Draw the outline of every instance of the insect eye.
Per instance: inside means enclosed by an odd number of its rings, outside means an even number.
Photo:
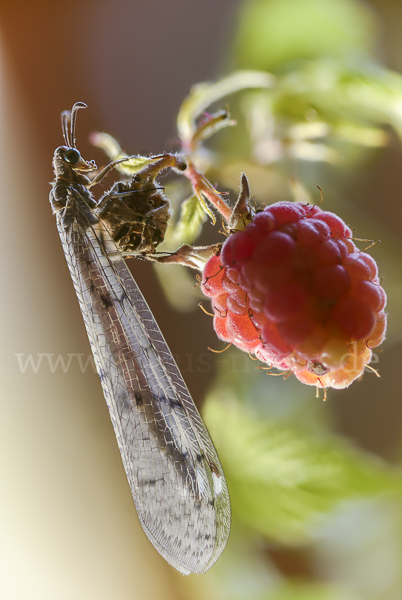
[[[79,152],[79,151],[74,148],[69,148],[64,154],[64,160],[70,164],[75,164],[80,160],[81,156]]]

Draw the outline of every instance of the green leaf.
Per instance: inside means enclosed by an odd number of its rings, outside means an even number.
[[[303,63],[278,81],[271,109],[274,114],[285,114],[299,120],[305,120],[307,111],[313,109],[327,123],[342,127],[349,122],[355,127],[359,126],[392,124],[400,133],[402,126],[402,79],[401,75],[367,62],[344,63],[333,59],[322,59]]]
[[[90,140],[93,145],[102,149],[112,161],[119,160],[129,156],[123,151],[118,143],[110,134],[97,132],[90,135]],[[154,159],[137,155],[139,156],[131,156],[130,159],[114,167],[120,172],[129,176],[135,175],[141,169],[154,161]]]
[[[361,596],[350,590],[346,590],[339,587],[339,589],[329,584],[309,582],[289,582],[280,587],[276,592],[265,596],[265,600],[360,600]]]
[[[342,501],[357,498],[368,497],[396,491],[400,493],[402,488],[402,477],[400,472],[352,447],[343,439],[304,425],[302,420],[298,423],[291,416],[279,418],[252,409],[239,401],[234,390],[225,385],[216,388],[211,394],[204,410],[204,416],[214,440],[228,480],[234,515],[249,527],[261,533],[271,540],[287,544],[307,543],[326,515]]]
[[[274,78],[270,75],[266,73],[249,71],[240,71],[231,74],[214,83],[205,82],[194,85],[190,93],[181,105],[177,119],[177,127],[180,138],[186,144],[190,142],[197,129],[196,122],[197,118],[212,104],[221,100],[228,95],[249,88],[271,88],[274,82]]]
[[[196,195],[193,195],[183,202],[181,206],[180,216],[178,220],[172,228],[169,228],[164,242],[170,247],[175,248],[180,244],[191,244],[196,240],[200,233],[202,226],[206,219],[205,213]]]
[[[375,46],[375,28],[372,13],[363,3],[352,0],[284,0],[250,0],[242,3],[238,17],[238,29],[235,50],[236,63],[237,68],[249,68],[274,71],[289,62],[328,56],[344,59],[348,57],[372,53]]]

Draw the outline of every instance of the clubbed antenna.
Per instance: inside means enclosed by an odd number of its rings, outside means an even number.
[[[70,138],[70,133],[69,129],[70,121],[70,111],[63,111],[61,114],[61,119],[62,131],[65,144],[67,147],[71,147]]]
[[[78,102],[73,105],[71,112],[71,123],[70,136],[70,140],[72,144],[71,147],[76,148],[75,129],[76,115],[77,111],[81,108],[87,108],[87,104],[80,102]]]
[[[76,146],[75,130],[76,116],[77,111],[81,108],[85,108],[88,106],[86,104],[81,102],[77,102],[72,107],[71,111],[63,111],[61,115],[62,130],[63,136],[66,146],[71,148],[75,148]]]

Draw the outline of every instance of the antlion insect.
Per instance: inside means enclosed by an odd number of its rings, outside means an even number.
[[[76,112],[86,104],[76,103],[70,112],[62,112],[62,126],[65,145],[56,149],[53,161],[55,179],[49,196],[68,266],[79,302],[93,354],[140,522],[151,543],[169,563],[183,574],[206,572],[217,560],[226,546],[230,530],[230,504],[227,486],[217,453],[159,328],[128,268],[122,255],[150,254],[163,235],[168,216],[168,201],[152,182],[162,169],[171,168],[182,170],[186,167],[177,157],[167,154],[158,157],[136,174],[130,184],[118,182],[97,204],[89,189],[97,184],[119,163],[127,159],[111,162],[92,179],[87,175],[97,169],[95,163],[85,161],[77,150],[75,140]],[[158,196],[160,203],[151,202],[143,211],[133,204],[143,197],[144,203],[153,195]]]

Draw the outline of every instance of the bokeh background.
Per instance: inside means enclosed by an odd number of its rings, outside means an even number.
[[[114,0],[55,2],[1,1],[0,6],[0,117],[1,287],[2,329],[1,355],[0,596],[6,600],[78,600],[178,598],[297,600],[398,600],[402,597],[401,388],[401,198],[402,46],[402,6],[398,1],[307,0],[201,1]],[[234,511],[233,533],[226,552],[208,575],[184,579],[176,574],[150,546],[139,526],[97,375],[89,367],[83,374],[75,357],[65,373],[59,365],[52,374],[47,356],[89,355],[89,346],[47,199],[53,150],[62,143],[59,114],[80,100],[90,107],[79,114],[77,136],[82,155],[104,165],[107,158],[88,143],[90,131],[110,132],[128,153],[158,153],[176,144],[175,118],[181,103],[193,84],[225,75],[237,67],[268,70],[301,83],[274,114],[281,143],[310,103],[328,129],[317,139],[301,140],[325,152],[312,158],[297,152],[272,161],[257,158],[245,127],[256,97],[244,94],[228,101],[239,121],[239,132],[216,135],[217,166],[210,168],[211,176],[234,200],[240,169],[248,171],[253,191],[265,203],[290,193],[284,182],[294,175],[311,195],[319,184],[324,191],[325,209],[335,211],[356,228],[356,236],[383,241],[372,253],[378,261],[389,296],[389,335],[379,355],[381,380],[368,373],[347,390],[330,393],[325,404],[309,389],[294,381],[267,377],[234,353],[212,355],[206,348],[221,348],[207,317],[197,309],[180,312],[168,303],[151,265],[132,260],[130,266],[175,356],[196,401],[203,409],[229,479]],[[324,74],[342,73],[333,89],[323,91],[319,85]],[[365,82],[353,99],[341,81]],[[44,355],[36,374],[30,366],[21,370],[30,355],[36,363],[40,354]],[[207,227],[204,240],[220,241],[217,231]],[[304,72],[316,65],[309,92]]]

